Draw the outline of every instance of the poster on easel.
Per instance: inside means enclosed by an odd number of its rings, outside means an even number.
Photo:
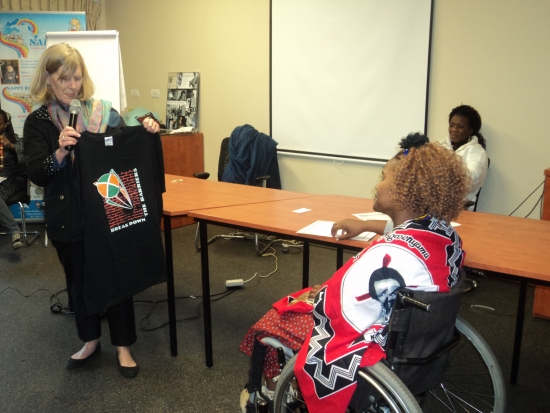
[[[22,137],[25,119],[37,106],[32,103],[30,92],[30,86],[38,63],[46,48],[46,33],[53,31],[83,31],[86,27],[86,12],[34,12],[18,11],[16,12],[0,12],[0,108],[10,113],[15,133]],[[43,189],[31,183],[29,190],[31,201],[29,205],[25,207],[26,222],[43,222],[44,214],[42,207]],[[21,221],[20,208],[16,205],[10,208],[16,220]]]
[[[166,120],[166,128],[172,130],[172,133],[177,132],[198,132],[198,102],[199,72],[168,72],[168,78]]]

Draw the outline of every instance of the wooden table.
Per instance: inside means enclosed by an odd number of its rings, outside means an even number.
[[[520,281],[520,287],[512,362],[511,383],[515,384],[517,380],[521,348],[527,284],[532,283],[543,285],[550,285],[550,267],[546,253],[550,250],[550,222],[482,213],[464,211],[458,220],[461,225],[456,228],[463,241],[466,252],[465,266],[501,273]],[[343,246],[357,249],[364,248],[367,244],[354,241],[336,241],[330,238],[295,233],[296,231],[317,220],[337,221],[349,217],[352,213],[368,212],[372,210],[372,200],[342,196],[329,195],[300,199],[292,199],[264,204],[247,205],[190,211],[188,214],[200,222],[217,224],[263,232],[280,234],[304,241],[304,263],[303,286],[308,286],[309,256],[308,246],[310,241],[339,247],[339,257]],[[201,247],[202,271],[203,283],[208,281],[209,274],[207,245],[204,241]],[[304,207],[313,210],[303,214],[296,214],[290,211]],[[201,240],[207,240],[206,225],[201,225]],[[211,347],[207,352],[207,366],[211,361]],[[205,298],[210,290],[204,290]]]
[[[527,284],[550,285],[550,260],[547,255],[550,250],[550,221],[545,221],[476,212],[468,212],[464,211],[457,221],[462,225],[455,228],[463,240],[466,256],[465,265],[471,267],[494,272],[509,276],[520,282],[515,335],[511,374],[511,383],[516,385],[518,374],[524,318],[527,288]]]
[[[476,268],[543,282],[550,281],[550,263],[548,257],[548,251],[550,251],[550,222],[538,220],[475,212],[464,211],[457,220],[461,225],[455,228],[464,242],[464,248],[467,252],[465,265]]]
[[[344,240],[338,242],[331,238],[319,236],[302,234],[296,234],[297,231],[317,220],[337,221],[347,218],[353,218],[352,214],[357,213],[372,212],[373,200],[339,195],[310,195],[306,197],[281,200],[274,202],[258,204],[250,204],[217,208],[190,210],[188,215],[200,221],[207,221],[211,223],[218,223],[225,226],[243,227],[259,232],[276,233],[293,237],[300,236],[305,237],[309,240],[341,245],[351,247],[365,247],[365,242]],[[300,208],[307,208],[312,210],[304,213],[298,213],[292,212]]]
[[[214,208],[235,205],[263,203],[294,198],[310,197],[310,195],[287,191],[233,184],[167,174],[165,175],[166,191],[163,195],[163,208],[165,245],[167,269],[168,310],[169,320],[171,355],[177,356],[177,343],[173,262],[172,229],[172,218],[186,217],[191,209],[198,210],[205,208]],[[204,311],[204,319],[210,319],[209,282],[203,280],[203,292],[207,290],[208,301],[203,305]],[[209,338],[211,347],[211,332]]]
[[[203,285],[206,362],[207,366],[213,366],[212,351],[209,274],[207,239],[207,224],[212,223],[238,228],[283,235],[304,241],[304,254],[303,285],[307,287],[309,267],[309,241],[338,247],[339,262],[338,266],[342,264],[342,247],[357,249],[364,248],[367,244],[355,241],[336,241],[331,238],[295,233],[300,229],[317,220],[337,221],[356,213],[372,211],[372,200],[335,195],[317,196],[208,181],[204,181],[167,175],[167,192],[164,197],[165,203],[164,213],[165,221],[175,216],[191,216],[201,223],[201,257]],[[459,218],[457,230],[463,240],[466,253],[465,265],[506,275],[520,281],[520,286],[512,363],[511,384],[517,382],[522,337],[527,284],[550,285],[550,267],[547,256],[550,246],[550,222],[482,213],[464,211]],[[173,297],[173,277],[171,231],[165,231],[167,258],[172,287],[169,297]],[[291,211],[305,207],[313,210],[303,214],[296,214]],[[171,311],[169,303],[175,338],[175,302]],[[172,344],[172,355],[176,350],[175,340]]]
[[[188,215],[195,218],[200,224],[201,254],[204,314],[206,365],[210,368],[213,364],[213,357],[210,303],[209,273],[207,224],[218,224],[230,227],[286,236],[290,236],[294,239],[303,242],[303,278],[302,285],[305,289],[309,284],[309,243],[313,242],[325,245],[338,246],[337,268],[342,265],[343,257],[343,247],[361,250],[370,244],[369,243],[348,240],[342,241],[337,241],[331,237],[326,237],[304,234],[296,234],[297,231],[317,220],[336,221],[351,217],[352,214],[372,211],[373,200],[336,195],[325,195],[289,199],[270,202],[207,209],[191,210]],[[312,210],[301,214],[291,212],[300,208],[308,208]]]
[[[289,191],[242,185],[203,179],[165,174],[166,191],[163,195],[163,215],[172,217],[185,216],[191,210],[260,203],[289,199],[311,197],[312,195]]]

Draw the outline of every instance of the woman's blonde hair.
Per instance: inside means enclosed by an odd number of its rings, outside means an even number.
[[[79,100],[88,100],[94,95],[95,89],[94,85],[90,77],[83,58],[77,49],[64,43],[61,43],[50,47],[45,51],[40,60],[36,69],[31,85],[31,95],[34,102],[47,104],[57,99],[47,83],[48,75],[52,75],[58,71],[60,67],[63,67],[59,80],[70,78],[79,67],[82,72],[82,85],[78,96]]]

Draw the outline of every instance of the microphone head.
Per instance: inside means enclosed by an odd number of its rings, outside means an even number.
[[[81,102],[79,100],[75,99],[73,99],[70,103],[69,109],[69,113],[74,114],[78,114],[81,112],[82,108]]]

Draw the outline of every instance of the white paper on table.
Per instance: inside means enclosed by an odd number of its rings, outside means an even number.
[[[303,213],[311,211],[311,209],[305,208],[301,208],[293,211],[291,212],[298,213]]]
[[[455,227],[462,225],[456,222],[451,222],[451,226],[454,227]]]
[[[365,221],[369,219],[378,220],[383,220],[388,221],[392,219],[387,215],[380,212],[367,212],[369,213],[365,213],[351,214],[361,220]]]
[[[322,236],[327,237],[332,237],[331,230],[334,222],[330,221],[325,221],[319,220],[297,231],[297,233],[312,235]],[[350,240],[364,241],[368,241],[372,239],[377,233],[371,232],[364,232]]]

